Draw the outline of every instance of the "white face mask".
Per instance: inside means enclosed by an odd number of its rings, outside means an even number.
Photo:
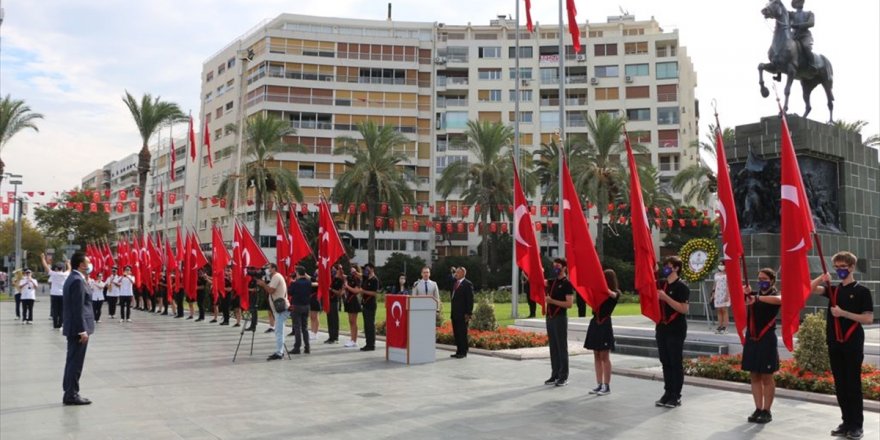
[[[86,274],[90,274],[93,270],[93,264],[91,263],[89,263],[86,268],[85,271]]]

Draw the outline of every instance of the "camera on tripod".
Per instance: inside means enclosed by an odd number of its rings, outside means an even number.
[[[261,279],[265,282],[269,282],[271,278],[270,275],[266,269],[261,267],[246,267],[245,271],[247,275],[255,279]]]

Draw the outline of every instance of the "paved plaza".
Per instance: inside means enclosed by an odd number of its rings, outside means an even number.
[[[612,378],[612,394],[600,398],[586,393],[595,384],[591,355],[573,356],[570,386],[560,388],[542,385],[550,373],[549,359],[517,361],[473,354],[464,360],[449,359],[449,352],[438,350],[436,363],[418,366],[393,365],[384,360],[384,346],[380,343],[374,353],[321,344],[326,335],[321,334],[310,355],[293,356],[293,360],[265,362],[274,345],[273,336],[257,332],[253,356],[248,355],[249,332],[236,363],[230,362],[240,334],[235,328],[133,312],[132,323],[102,322],[91,339],[82,380],[82,395],[94,401],[89,407],[62,407],[61,381],[66,341],[48,321],[48,301],[44,298],[35,306],[35,324],[27,327],[15,322],[12,302],[0,303],[0,439],[170,439],[317,438],[324,439],[421,438],[489,439],[560,438],[684,439],[823,439],[839,422],[838,407],[782,398],[773,407],[774,421],[766,425],[748,424],[744,418],[754,410],[750,394],[685,385],[682,408],[670,409],[654,408],[653,403],[662,393],[662,382],[619,376]],[[878,439],[880,418],[876,412],[865,412],[865,439]],[[653,360],[612,355],[616,367],[648,367]]]

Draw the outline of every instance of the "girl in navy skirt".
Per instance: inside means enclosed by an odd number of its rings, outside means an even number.
[[[610,351],[614,349],[614,340],[611,317],[620,295],[619,284],[615,272],[607,268],[604,272],[607,284],[610,290],[609,297],[603,302],[598,311],[594,309],[592,318],[589,324],[585,341],[584,347],[593,351],[597,383],[597,387],[589,391],[590,394],[595,394],[602,396],[610,393],[610,382],[611,372]]]
[[[750,372],[751,387],[756,409],[747,419],[749,422],[762,424],[770,422],[772,418],[770,410],[775,396],[775,384],[773,373],[779,369],[779,359],[775,329],[776,317],[780,308],[781,297],[775,287],[776,277],[775,271],[768,268],[760,269],[758,276],[759,290],[756,294],[752,293],[750,286],[745,286],[746,298],[746,304],[748,308],[746,339],[743,347],[742,370]]]

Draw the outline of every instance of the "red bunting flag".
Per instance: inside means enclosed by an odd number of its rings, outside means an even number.
[[[632,217],[633,244],[635,260],[635,288],[641,298],[640,302],[642,314],[657,323],[660,319],[660,306],[657,291],[657,287],[655,275],[656,261],[653,244],[647,220],[647,214],[644,203],[638,171],[629,139],[625,134],[625,142],[630,173],[630,202]]]
[[[569,31],[573,42],[573,48],[575,53],[580,53],[581,49],[580,38],[580,33],[576,17],[577,12],[575,5],[574,0],[567,0],[567,11]]]
[[[529,281],[531,300],[540,304],[543,314],[545,309],[544,294],[544,272],[540,252],[534,232],[535,228],[528,210],[528,205],[520,181],[517,167],[514,161],[514,202],[516,206],[514,217],[514,235],[517,266],[525,273]]]

